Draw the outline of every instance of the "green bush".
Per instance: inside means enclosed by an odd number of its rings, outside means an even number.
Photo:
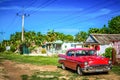
[[[0,52],[4,52],[6,50],[5,46],[0,46]]]
[[[42,48],[41,53],[44,54],[46,53],[46,49]]]
[[[10,51],[15,52],[16,48],[13,44],[10,48]]]
[[[114,48],[111,47],[109,47],[105,49],[105,54],[104,52],[103,56],[108,58],[112,58],[112,49]]]
[[[5,51],[4,54],[13,54],[13,52],[11,51]]]

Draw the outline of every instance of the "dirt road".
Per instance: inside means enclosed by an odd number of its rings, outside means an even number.
[[[30,64],[26,64],[14,62],[9,60],[2,60],[4,61],[0,61],[0,80],[22,80],[21,76],[23,75],[27,75],[31,76],[35,71],[52,71],[50,72],[55,71],[53,72],[60,70],[61,70],[60,74],[66,74],[63,76],[67,76],[66,78],[67,79],[69,79],[67,75],[67,74],[72,73],[68,70],[63,70],[59,68],[57,68],[57,66],[48,65],[44,66],[39,66]],[[77,79],[81,80],[81,79],[83,80],[83,77],[87,78],[87,80],[120,80],[120,76],[115,74],[111,72],[108,74],[99,74],[95,75],[97,74],[82,76],[82,77],[80,76],[75,79],[75,80],[79,80]]]

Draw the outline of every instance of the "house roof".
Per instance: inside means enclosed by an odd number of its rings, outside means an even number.
[[[90,34],[90,35],[86,41],[86,43],[92,43],[105,44],[109,44],[114,41],[120,41],[120,34]]]

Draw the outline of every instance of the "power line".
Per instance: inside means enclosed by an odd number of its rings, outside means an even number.
[[[74,16],[72,17],[72,15],[70,16],[69,14],[68,17],[64,18],[60,20],[59,18],[57,22],[54,23],[59,23],[59,22],[62,23],[62,22],[68,22],[68,21],[72,21],[73,20],[83,16],[83,15]],[[92,8],[93,6],[88,8],[88,10],[87,11],[81,11],[81,13],[80,14],[82,13],[82,14],[88,13],[88,12],[94,12],[94,11],[97,11],[97,9],[93,10],[89,9]],[[104,6],[103,5],[99,6],[99,9],[100,7],[106,7],[111,5],[116,4],[120,1],[114,2],[114,3],[110,3],[108,5],[104,4]],[[77,11],[75,14],[78,13]],[[102,3],[105,3],[105,2],[102,2]],[[98,4],[95,4],[95,5],[98,5]],[[96,7],[94,6],[94,7]],[[97,7],[98,8],[98,7]]]
[[[39,10],[48,6],[52,4],[58,0],[51,0],[53,1],[48,0],[46,1],[37,7],[36,6],[36,10]],[[33,14],[35,14],[35,12],[30,13]]]
[[[73,25],[78,24],[82,22],[88,21],[94,19],[107,15],[109,14],[105,14],[103,15],[102,15],[95,17],[84,20],[81,20],[81,21],[69,24],[69,25]],[[117,12],[120,12],[120,10],[116,10],[116,11],[110,13],[113,14]]]
[[[75,14],[83,13],[88,12],[89,12],[89,11],[91,8],[95,8],[95,6],[97,6],[106,2],[106,1],[107,0],[103,1],[100,3],[98,3],[94,5],[87,8],[88,11],[81,11],[83,10],[77,11],[76,11],[72,13],[69,15],[67,15],[61,18],[57,19],[58,20],[71,17],[72,16]]]
[[[14,16],[10,23],[10,24],[7,25],[7,29],[10,29],[12,25],[13,25],[16,20],[16,18],[18,17]]]

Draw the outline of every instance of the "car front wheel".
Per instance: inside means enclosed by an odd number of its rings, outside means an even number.
[[[80,75],[83,75],[83,73],[80,67],[78,65],[77,69],[77,73]]]
[[[62,68],[63,69],[65,70],[66,68],[63,62],[61,66]]]

